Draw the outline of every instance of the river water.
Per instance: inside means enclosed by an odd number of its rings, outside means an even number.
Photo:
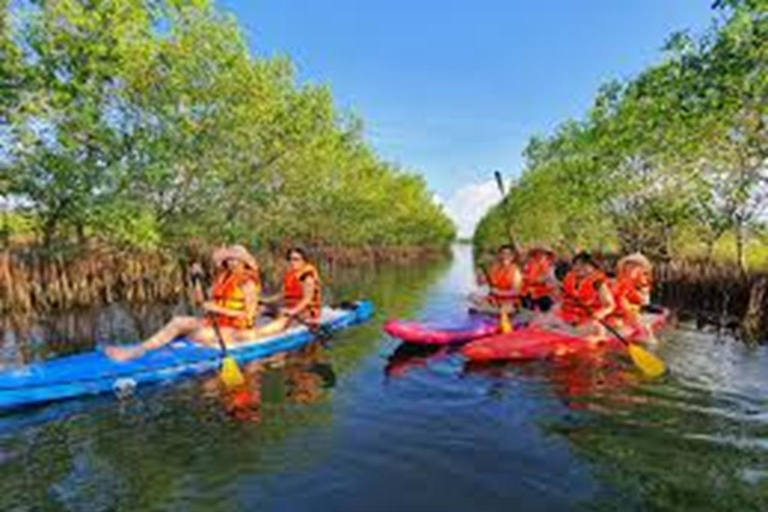
[[[249,367],[252,390],[243,409],[218,391],[211,376],[142,391],[130,398],[100,397],[0,415],[0,511],[325,511],[696,510],[768,510],[768,351],[681,325],[662,334],[658,352],[670,366],[671,374],[655,382],[644,381],[625,358],[618,356],[472,368],[456,352],[411,350],[380,332],[386,317],[437,319],[463,316],[465,294],[473,289],[469,249],[457,248],[452,261],[421,266],[340,271],[329,282],[335,299],[370,297],[379,309],[374,321],[337,335],[331,342]],[[21,351],[6,331],[3,358],[4,364],[82,350],[96,341],[135,339],[159,325],[173,309],[169,306],[129,310],[117,306],[87,315],[61,316],[24,333],[32,341]]]

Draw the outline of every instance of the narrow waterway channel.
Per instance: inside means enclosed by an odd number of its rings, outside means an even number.
[[[664,331],[658,353],[668,362],[671,374],[656,382],[644,381],[621,355],[468,369],[458,353],[407,349],[381,332],[386,317],[445,319],[465,315],[465,296],[474,287],[470,249],[458,246],[451,261],[420,266],[342,270],[330,280],[334,299],[372,298],[378,310],[374,321],[336,335],[332,341],[252,367],[259,404],[248,416],[230,415],[226,401],[210,388],[210,377],[144,390],[124,400],[108,396],[0,415],[0,511],[171,511],[403,511],[618,510],[768,510],[768,351],[682,325]],[[136,338],[159,325],[175,308],[167,305],[133,311],[117,305],[108,309],[61,316],[24,331],[23,347],[6,331],[2,355],[4,365],[85,349],[100,341]]]

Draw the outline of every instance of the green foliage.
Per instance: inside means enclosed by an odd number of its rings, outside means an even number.
[[[291,242],[326,244],[445,244],[454,237],[454,227],[433,201],[424,181],[381,161],[363,140],[361,120],[337,109],[328,86],[297,83],[293,66],[286,57],[264,58],[252,56],[235,20],[215,9],[211,1],[171,1],[70,0],[53,2],[2,2],[2,19],[0,80],[12,86],[2,88],[0,126],[8,150],[2,190],[36,218],[44,243],[85,235],[132,246],[176,245],[192,237],[217,242],[239,240],[272,247]]]
[[[566,121],[552,135],[532,138],[525,152],[526,168],[507,198],[510,214],[505,219],[501,209],[493,209],[479,225],[474,240],[479,247],[497,244],[505,223],[509,223],[522,242],[562,242],[571,248],[612,245],[626,251],[641,249],[659,257],[673,257],[685,249],[676,245],[682,232],[696,234],[708,248],[708,257],[725,234],[732,233],[734,259],[743,264],[750,237],[765,224],[768,190],[768,21],[762,1],[730,1],[717,3],[728,14],[698,39],[685,32],[675,33],[666,41],[664,59],[627,82],[612,81],[602,87],[584,121]]]

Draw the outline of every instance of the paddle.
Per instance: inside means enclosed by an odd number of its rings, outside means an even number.
[[[229,354],[218,324],[217,318],[215,314],[209,313],[208,315],[211,319],[213,328],[221,351],[222,362],[219,374],[219,378],[225,386],[230,389],[242,386],[246,382],[236,360]],[[200,275],[192,275],[193,283],[200,284]],[[203,296],[207,301],[207,294],[201,285]]]
[[[643,371],[643,373],[652,378],[656,378],[666,373],[666,366],[663,360],[637,344],[631,342],[622,336],[618,331],[600,318],[599,322],[627,347],[630,356],[635,365]]]
[[[509,213],[506,197],[506,194],[502,176],[499,170],[495,170],[494,173],[496,183],[502,198],[501,202],[505,217],[506,217],[508,222],[511,221],[511,217]],[[516,252],[517,249],[517,245],[513,234],[511,229],[511,225],[508,225],[507,235],[508,235],[510,244]]]
[[[502,208],[507,221],[511,220],[506,199],[506,194],[502,176],[499,170],[495,170],[494,174],[497,186],[501,195]],[[508,333],[513,331],[513,327],[509,317],[509,314],[505,307],[501,307],[500,324],[500,331],[503,333]],[[517,251],[517,246],[510,224],[507,227],[507,236],[509,237],[509,241],[514,251]]]
[[[666,366],[663,360],[636,344],[629,341],[621,335],[618,331],[608,324],[602,319],[598,319],[599,322],[627,347],[630,357],[635,365],[648,376],[654,378],[666,373]],[[502,207],[507,220],[510,221],[509,215],[509,211],[506,205],[506,196],[502,177],[500,171],[494,171],[496,182],[502,197]],[[513,235],[510,229],[508,233],[511,245],[516,247]],[[582,307],[586,307],[579,302],[577,297],[576,300]]]

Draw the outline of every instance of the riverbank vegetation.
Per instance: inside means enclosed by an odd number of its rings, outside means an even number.
[[[683,31],[668,37],[661,61],[629,79],[604,83],[583,119],[565,121],[550,135],[532,137],[525,151],[525,168],[505,200],[509,216],[498,206],[483,219],[474,235],[476,244],[483,246],[506,236],[507,222],[522,241],[540,241],[588,248],[597,247],[623,252],[641,250],[660,259],[697,256],[707,260],[727,258],[746,270],[749,263],[768,267],[768,253],[765,249],[768,200],[768,4],[763,0],[728,0],[715,2],[716,21],[711,29],[698,37]]]
[[[768,269],[768,29],[768,3],[763,0],[719,0],[714,6],[716,19],[710,29],[698,36],[678,31],[667,39],[661,61],[629,79],[612,81],[600,87],[592,106],[582,119],[565,121],[550,134],[532,137],[525,151],[525,168],[502,203],[490,211],[479,224],[474,236],[475,250],[484,251],[503,241],[511,230],[520,243],[549,243],[567,254],[583,248],[604,253],[646,252],[660,265],[657,274],[660,297],[685,297],[685,308],[706,309],[706,315],[741,319],[752,335],[768,332],[768,322],[760,311],[768,310],[764,272]]]
[[[254,55],[234,18],[216,9],[209,0],[124,2],[114,0],[45,2],[0,0],[0,138],[2,242],[13,249],[7,260],[33,274],[57,260],[62,267],[92,264],[95,247],[112,254],[141,255],[135,261],[140,267],[160,253],[173,255],[188,251],[189,245],[210,247],[223,242],[245,243],[258,253],[276,254],[290,244],[302,244],[340,259],[356,254],[370,255],[445,249],[454,236],[454,227],[421,178],[379,158],[364,138],[361,119],[336,107],[328,85],[301,83],[289,57]],[[39,257],[48,259],[42,267],[28,265]],[[4,282],[0,289],[14,289],[15,283]]]

